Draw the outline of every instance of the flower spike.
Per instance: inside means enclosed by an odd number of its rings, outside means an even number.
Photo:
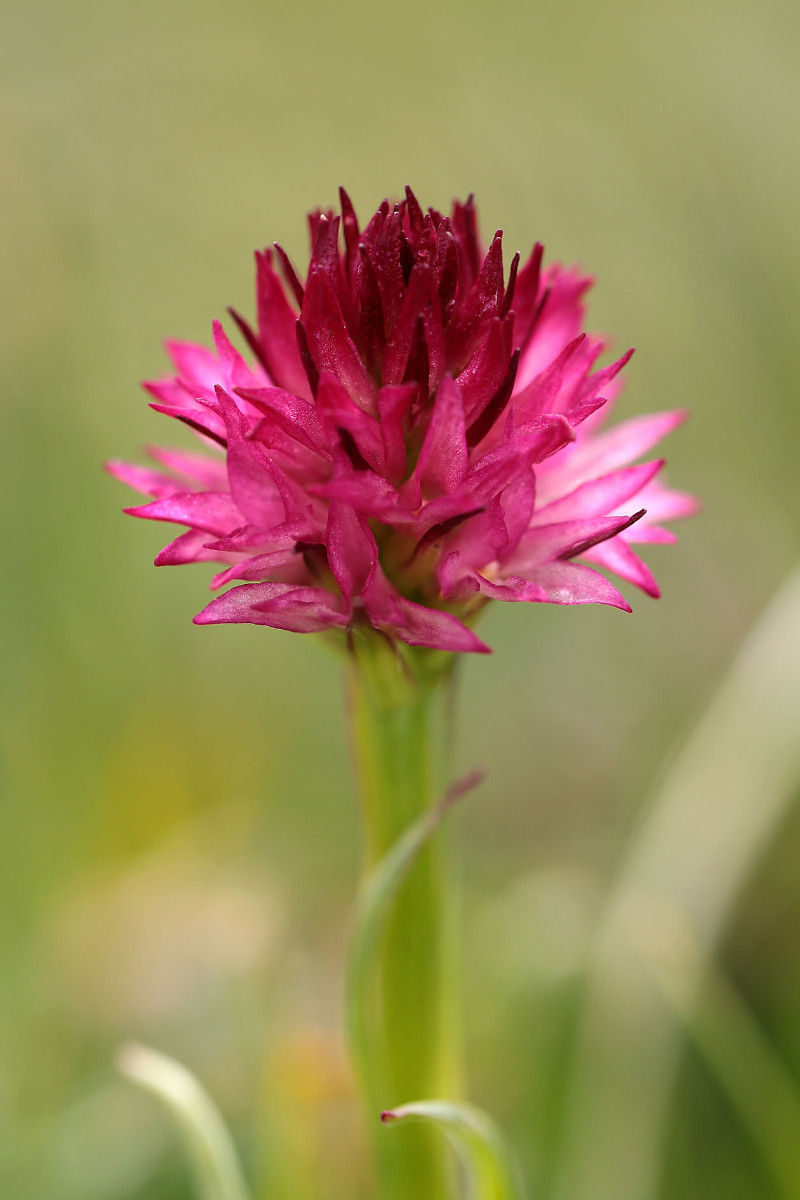
[[[154,449],[157,470],[112,462],[108,470],[151,500],[126,511],[186,527],[155,560],[160,564],[217,562],[214,586],[235,585],[197,616],[197,623],[246,622],[303,632],[340,631],[366,623],[395,642],[463,653],[487,650],[471,628],[490,599],[566,604],[601,603],[629,611],[630,605],[596,566],[657,597],[659,585],[630,544],[675,540],[660,522],[691,514],[696,503],[658,481],[664,461],[636,462],[686,418],[682,411],[653,414],[603,428],[631,353],[597,369],[605,342],[584,330],[584,297],[593,280],[574,268],[545,263],[540,242],[524,263],[516,253],[505,276],[500,230],[487,248],[480,239],[474,199],[454,203],[450,216],[423,207],[409,186],[398,205],[384,201],[362,229],[345,189],[339,189],[341,215],[319,209],[310,215],[311,261],[303,279],[280,245],[256,254],[256,321],[229,310],[251,357],[242,358],[216,324],[213,350],[190,343],[168,343],[175,373],[145,385],[157,409],[195,430],[208,453],[204,456]]]

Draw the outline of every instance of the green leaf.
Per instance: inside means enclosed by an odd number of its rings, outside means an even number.
[[[131,1043],[122,1047],[117,1058],[117,1065],[122,1075],[154,1094],[171,1113],[180,1131],[189,1160],[198,1197],[202,1200],[249,1200],[249,1196],[230,1135],[215,1105],[196,1077],[184,1067],[172,1059],[140,1044]]]
[[[348,1036],[357,1069],[367,1096],[374,1097],[376,1090],[376,1081],[386,1075],[381,1069],[381,1042],[374,1002],[375,965],[381,937],[396,894],[422,849],[438,828],[444,816],[456,800],[481,782],[482,772],[473,772],[448,790],[439,802],[408,828],[368,877],[358,899],[348,960],[346,994]]]
[[[435,1099],[409,1103],[382,1113],[382,1120],[388,1124],[418,1121],[431,1123],[440,1129],[449,1137],[464,1162],[475,1200],[523,1200],[524,1190],[515,1157],[499,1128],[485,1113],[471,1105]]]

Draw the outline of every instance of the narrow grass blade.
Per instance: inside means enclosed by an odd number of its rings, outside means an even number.
[[[797,1084],[735,987],[717,965],[709,960],[702,944],[679,914],[662,910],[641,913],[641,920],[632,935],[668,1004],[692,1037],[762,1155],[779,1193],[785,1200],[795,1200],[800,1194],[800,1097]],[[702,977],[700,992],[695,999],[694,981]]]
[[[669,1105],[683,1034],[631,935],[632,921],[654,904],[680,915],[701,940],[703,957],[712,954],[748,878],[785,817],[795,797],[800,770],[800,570],[787,581],[749,635],[717,693],[650,801],[602,917],[588,970],[584,1007],[568,1101],[554,1200],[651,1200],[657,1193]],[[700,987],[702,963],[695,961],[684,982],[688,1004]]]
[[[474,1200],[524,1200],[524,1191],[519,1170],[512,1152],[503,1135],[495,1123],[479,1109],[467,1104],[434,1099],[409,1103],[384,1112],[381,1119],[387,1124],[417,1121],[432,1123],[446,1134],[463,1160]]]
[[[250,1200],[230,1135],[215,1105],[194,1075],[174,1060],[140,1044],[131,1043],[122,1047],[116,1062],[122,1075],[154,1094],[170,1112],[180,1131],[189,1160],[199,1200]]]

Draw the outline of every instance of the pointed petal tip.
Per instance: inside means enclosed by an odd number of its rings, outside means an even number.
[[[397,1119],[395,1112],[392,1110],[385,1110],[381,1112],[380,1117],[382,1123],[387,1124]]]
[[[217,615],[219,610],[218,607],[219,602],[222,597],[215,597],[205,608],[193,616],[192,621],[194,625],[202,626],[216,624],[231,623],[223,616]]]

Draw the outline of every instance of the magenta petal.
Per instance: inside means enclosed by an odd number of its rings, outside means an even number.
[[[231,555],[270,553],[284,549],[300,540],[305,540],[308,531],[306,526],[291,521],[267,529],[248,525],[236,529],[231,534],[207,543],[210,549]]]
[[[534,524],[550,524],[556,521],[605,515],[634,498],[638,500],[637,494],[664,465],[663,459],[615,471],[580,486],[567,495],[544,506],[534,514]]]
[[[174,418],[221,446],[226,447],[225,423],[216,412],[198,405],[189,405],[181,406],[164,404],[156,402],[150,404],[154,410]]]
[[[209,455],[157,446],[148,446],[147,451],[150,457],[161,463],[190,482],[199,484],[202,488],[210,490],[225,490],[227,483],[227,472],[224,457],[209,457]]]
[[[325,539],[330,567],[340,587],[348,605],[370,585],[376,571],[378,560],[377,544],[365,518],[348,505],[333,501],[330,505],[327,530]]]
[[[555,412],[563,410],[559,398],[567,370],[585,342],[586,335],[581,333],[566,345],[553,362],[530,383],[525,387],[516,391],[514,397],[514,403],[518,411],[530,419],[548,412]]]
[[[448,338],[451,342],[454,358],[463,360],[470,356],[476,342],[484,333],[491,319],[498,316],[501,310],[505,291],[503,271],[502,233],[498,230],[481,266],[474,284],[465,299],[454,328],[448,331]]]
[[[528,260],[518,271],[514,290],[513,305],[515,316],[516,343],[522,347],[526,344],[534,324],[535,318],[541,295],[541,266],[544,250],[542,243],[536,243]]]
[[[394,324],[391,336],[385,346],[381,362],[381,377],[386,385],[397,385],[403,381],[418,324],[421,319],[427,340],[438,348],[436,370],[441,371],[444,353],[441,313],[438,298],[434,289],[430,271],[426,266],[417,265],[411,274],[402,307]],[[427,385],[430,379],[422,381]]]
[[[607,516],[581,519],[536,526],[527,530],[520,539],[515,552],[504,560],[504,571],[525,574],[538,565],[560,559],[567,559],[581,555],[597,544],[615,536],[641,518],[643,510],[631,517],[623,516]]]
[[[599,475],[603,475],[628,464],[647,453],[666,436],[683,423],[688,415],[685,409],[667,412],[650,414],[621,423],[576,447],[569,464],[570,479],[573,488]]]
[[[338,237],[340,221],[338,216],[329,217],[326,213],[320,213],[314,233],[313,244],[309,265],[309,274],[319,271],[326,273],[335,289],[338,284],[339,263],[338,248]]]
[[[287,299],[280,279],[272,266],[271,253],[256,253],[257,275],[257,306],[260,353],[271,378],[277,385],[303,397],[309,397],[308,383],[297,348],[296,327],[297,315]]]
[[[124,510],[130,515],[187,525],[218,536],[228,534],[243,524],[243,518],[229,493],[200,492],[180,494],[158,499],[148,504]]]
[[[533,463],[540,463],[570,444],[576,437],[571,421],[566,417],[556,414],[547,414],[532,421],[519,425],[512,440],[515,445],[524,446]]]
[[[384,317],[386,340],[390,338],[404,302],[406,288],[403,262],[405,242],[399,211],[394,211],[378,222],[371,224],[364,238],[367,248],[367,254],[378,285]],[[374,236],[366,236],[374,231]]]
[[[297,559],[293,545],[289,548],[276,551],[271,553],[254,556],[244,562],[233,565],[226,570],[217,574],[211,581],[211,588],[215,590],[235,580],[252,581],[265,579],[269,573]]]
[[[437,572],[437,576],[442,595],[445,600],[459,599],[465,595],[476,593],[479,589],[478,576],[462,559],[460,554],[456,551],[452,551],[445,554],[439,564]]]
[[[311,485],[309,489],[310,494],[349,505],[365,515],[389,521],[398,506],[398,498],[396,489],[384,479],[369,470],[335,475],[327,484]]]
[[[221,324],[218,320],[214,320],[212,327],[212,333],[221,371],[221,380],[227,388],[247,387],[263,382],[263,373],[259,371],[256,377],[243,358],[231,343]]]
[[[387,580],[379,564],[368,587],[364,589],[361,599],[368,617],[374,627],[392,632],[403,623],[403,615],[400,606],[400,597],[398,592]]]
[[[549,603],[570,605],[595,603],[613,606],[628,612],[632,610],[620,592],[603,576],[587,567],[569,562],[554,562],[537,567],[529,580],[515,575],[495,582],[476,575],[481,592],[490,598],[511,602]]]
[[[457,618],[451,614],[443,611],[429,608],[401,597],[399,602],[404,618],[404,623],[397,631],[400,638],[411,646],[425,646],[446,651],[463,652],[491,653],[491,649]]]
[[[296,632],[312,632],[316,630],[322,631],[332,628],[344,628],[348,622],[348,616],[335,607],[331,595],[321,589],[300,587],[277,596],[272,600],[256,605],[256,610],[266,616],[270,626]]]
[[[209,533],[201,529],[191,529],[178,537],[161,550],[155,558],[155,566],[172,565],[180,565],[197,562],[221,562],[230,561],[230,557],[223,552],[209,547]]]
[[[405,474],[407,465],[407,449],[403,427],[403,421],[417,392],[416,384],[382,387],[378,397],[378,411],[384,442],[384,452],[387,478],[396,482]]]
[[[658,479],[653,479],[641,492],[637,498],[647,510],[647,523],[686,518],[697,514],[700,510],[700,505],[696,496],[666,487]]]
[[[536,569],[533,581],[545,590],[548,603],[567,604],[604,604],[619,608],[627,612],[632,611],[628,603],[619,591],[603,576],[587,567],[570,562],[549,563]]]
[[[334,626],[344,626],[347,621],[347,617],[333,606],[331,594],[322,589],[308,588],[282,583],[257,583],[238,586],[214,600],[194,618],[194,624],[245,623],[269,626],[296,632],[318,632]]]
[[[587,560],[615,573],[625,580],[633,584],[655,599],[660,597],[660,589],[653,575],[645,563],[634,553],[621,537],[614,537],[594,546],[582,554]]]
[[[597,397],[579,403],[575,406],[568,408],[566,415],[573,427],[577,427],[605,406],[607,402],[605,398],[601,397]]]
[[[316,400],[317,410],[327,432],[329,444],[339,442],[350,460],[352,466],[357,469],[365,464],[380,474],[385,470],[384,436],[379,422],[356,403],[342,383],[330,373],[325,372],[320,377]]]
[[[513,393],[519,361],[520,352],[517,348],[510,357],[506,371],[496,391],[491,395],[480,413],[470,425],[467,432],[467,444],[470,449],[476,448],[495,427],[499,427],[499,421],[506,409]]]
[[[484,503],[495,496],[534,464],[554,453],[574,439],[574,431],[566,418],[556,415],[547,415],[516,431],[510,439],[482,456],[474,465],[466,477],[465,485],[472,493],[477,503]]]
[[[528,469],[509,484],[500,497],[500,502],[507,534],[507,553],[512,552],[529,525],[534,508],[536,489],[536,479],[533,469]]]
[[[352,276],[358,257],[358,247],[360,239],[360,233],[358,220],[349,196],[343,187],[339,187],[340,204],[342,212],[342,226],[346,250],[346,262],[348,273]]]
[[[186,491],[186,486],[175,478],[158,471],[119,460],[110,460],[104,465],[108,473],[137,491],[155,498],[162,498]]]
[[[513,318],[492,320],[486,337],[456,380],[462,392],[465,416],[468,424],[474,422],[498,390],[507,372],[513,348]]]
[[[160,403],[169,407],[180,407],[194,403],[194,395],[195,389],[191,389],[173,374],[153,380],[142,381],[142,387]]]
[[[533,581],[518,576],[512,575],[501,580],[491,580],[483,576],[478,571],[473,577],[476,589],[488,598],[508,602],[548,603],[548,594],[545,588]]]
[[[430,494],[452,493],[461,485],[467,472],[468,460],[465,430],[464,407],[460,388],[450,376],[444,376],[435,397],[429,426],[422,447],[415,474],[423,493]]]
[[[311,356],[318,372],[328,371],[342,383],[356,402],[369,411],[374,411],[377,393],[377,386],[364,365],[346,328],[340,306],[329,280],[320,270],[310,273],[307,283],[301,319]]]
[[[630,530],[623,531],[621,536],[626,542],[662,544],[673,544],[677,539],[674,533],[660,526],[659,521],[679,519],[696,515],[700,508],[697,498],[689,494],[673,490],[663,485],[655,478],[637,494],[636,501],[646,507],[646,516],[637,526]]]
[[[264,527],[270,527],[288,518],[281,494],[275,482],[272,464],[265,458],[263,449],[259,444],[246,437],[246,427],[241,413],[231,397],[221,388],[217,388],[217,401],[226,425],[228,444],[227,460],[230,489],[237,506],[249,522]]]
[[[483,510],[468,515],[466,520],[456,526],[447,538],[446,545],[447,552],[457,552],[463,567],[478,569],[485,564],[499,558],[508,544],[508,534],[499,500],[494,498]],[[426,536],[425,541],[433,540],[438,527],[434,527]]]
[[[459,265],[462,270],[464,278],[463,290],[465,294],[477,276],[480,266],[480,242],[477,229],[477,215],[472,193],[464,204],[454,201],[452,216],[452,229],[458,247]]]
[[[260,389],[237,389],[237,394],[242,396],[275,422],[276,426],[308,448],[318,453],[326,453],[327,443],[318,419],[315,406],[305,399],[279,388],[262,388]]]
[[[380,289],[375,270],[363,244],[359,250],[359,283],[358,288],[360,295],[359,328],[360,341],[364,351],[366,365],[373,371],[379,369],[381,356],[385,341],[384,317]]]
[[[581,334],[585,312],[582,298],[594,280],[576,269],[555,265],[543,273],[542,290],[531,330],[524,341],[516,385],[521,390],[540,374],[572,340]],[[522,272],[516,286],[519,293]]]
[[[624,541],[639,544],[673,545],[678,541],[677,535],[670,530],[649,524],[647,516],[632,529],[625,531],[620,535]],[[640,496],[636,502],[641,502]]]
[[[273,247],[278,257],[284,282],[294,296],[298,307],[302,306],[304,294],[304,289],[290,258],[282,246],[274,242]]]
[[[204,345],[168,339],[165,346],[175,366],[178,376],[189,389],[213,394],[213,388],[220,380],[220,363],[214,352]]]
[[[601,395],[612,396],[617,389],[610,390],[610,386],[630,360],[635,352],[632,348],[608,366],[599,370],[588,377],[584,384],[581,395],[581,401]]]

